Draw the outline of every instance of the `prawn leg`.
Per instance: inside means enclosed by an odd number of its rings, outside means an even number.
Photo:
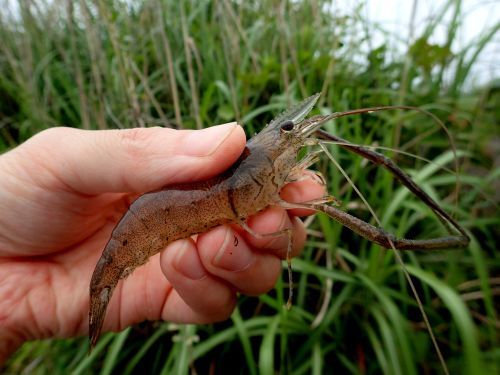
[[[383,167],[396,177],[399,181],[436,213],[441,220],[452,225],[460,234],[422,240],[404,239],[398,239],[393,236],[382,229],[378,228],[334,207],[318,202],[306,202],[301,204],[297,204],[285,202],[280,202],[280,206],[288,208],[307,208],[323,212],[361,236],[382,246],[390,249],[392,243],[397,249],[404,250],[427,249],[462,248],[467,246],[470,240],[465,230],[460,224],[438,205],[438,203],[434,200],[413,181],[410,176],[402,170],[389,158],[384,155],[377,152],[349,142],[339,137],[333,135],[319,128],[315,133],[319,141],[324,140],[328,142],[332,142],[345,149],[361,156],[375,164]]]
[[[321,150],[319,150],[308,154],[295,165],[287,176],[286,183],[299,181],[305,178],[304,172],[308,167],[317,162],[320,158]],[[316,171],[308,171],[312,172],[311,177],[322,186],[326,186],[326,181],[324,177],[320,172]]]
[[[254,231],[244,222],[241,222],[240,225],[243,229],[256,238],[278,237],[286,234],[288,239],[287,243],[287,247],[286,258],[288,275],[289,285],[289,292],[286,307],[289,311],[292,305],[293,295],[293,282],[292,267],[291,263],[292,261],[293,239],[293,228],[287,228],[274,232],[261,234]]]
[[[431,239],[416,240],[404,238],[400,239],[380,228],[374,226],[358,218],[332,206],[326,204],[304,203],[292,203],[283,201],[278,204],[287,209],[294,209],[296,208],[309,209],[322,212],[359,235],[385,248],[392,248],[391,242],[397,250],[415,250],[419,249],[432,250],[456,247],[458,248],[467,246],[468,242],[464,241],[463,236],[448,236]]]

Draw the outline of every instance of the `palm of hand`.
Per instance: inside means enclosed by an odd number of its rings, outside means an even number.
[[[101,194],[96,196],[86,196],[74,191],[68,191],[57,179],[45,177],[44,189],[36,185],[36,181],[30,180],[20,181],[15,185],[27,187],[25,191],[37,191],[37,198],[22,196],[24,189],[15,191],[16,199],[3,199],[7,202],[12,202],[12,207],[3,208],[13,215],[2,215],[1,227],[8,230],[0,233],[0,272],[2,276],[2,291],[4,308],[0,307],[0,320],[14,317],[19,322],[30,320],[34,322],[30,329],[37,332],[20,332],[21,336],[30,337],[71,336],[83,334],[87,330],[88,288],[92,271],[109,237],[111,230],[125,210],[131,196],[118,193]],[[169,284],[160,273],[160,280],[167,289]],[[115,303],[121,304],[120,300],[121,294],[117,293],[119,297]],[[126,322],[134,318],[125,317]],[[140,271],[141,276],[149,273]]]

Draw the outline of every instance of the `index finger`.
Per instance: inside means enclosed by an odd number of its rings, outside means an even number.
[[[287,184],[281,189],[280,195],[283,200],[294,203],[298,203],[305,202],[320,198],[324,196],[326,192],[325,186],[319,183],[317,177],[316,179],[312,172],[308,171],[304,171],[304,178]],[[315,211],[304,209],[291,209],[287,211],[294,216],[305,216],[313,214]]]

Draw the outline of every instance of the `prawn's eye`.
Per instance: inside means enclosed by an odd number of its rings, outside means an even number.
[[[293,121],[289,120],[287,120],[280,125],[280,129],[283,131],[288,132],[294,129],[294,125]]]

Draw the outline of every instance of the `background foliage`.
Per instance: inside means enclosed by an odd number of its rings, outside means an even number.
[[[0,9],[0,151],[7,150],[47,127],[62,125],[97,129],[160,125],[179,128],[199,128],[235,119],[244,124],[250,136],[285,107],[316,92],[323,92],[317,112],[399,104],[419,106],[436,114],[447,126],[455,138],[461,164],[460,178],[462,186],[457,205],[452,171],[452,156],[447,138],[435,123],[419,113],[392,111],[340,119],[327,130],[358,144],[390,147],[431,160],[416,159],[394,151],[387,152],[471,232],[472,240],[469,249],[402,254],[418,289],[451,373],[498,373],[500,364],[498,305],[500,260],[497,249],[500,224],[498,205],[500,89],[498,80],[479,88],[471,86],[471,70],[485,46],[492,42],[500,24],[485,30],[474,42],[459,51],[452,48],[463,17],[461,0],[445,1],[423,30],[401,51],[395,47],[398,36],[387,35],[386,42],[374,45],[372,33],[376,26],[362,17],[362,4],[353,14],[338,14],[328,1],[147,1],[47,1],[21,0],[17,16]],[[309,241],[302,257],[294,261],[297,298],[290,312],[282,308],[286,294],[286,278],[270,294],[254,298],[241,297],[236,311],[228,322],[206,326],[177,326],[167,323],[146,323],[117,334],[106,334],[89,357],[86,338],[26,343],[7,364],[7,373],[130,373],[139,368],[158,373],[213,372],[264,373],[396,373],[412,374],[440,372],[439,362],[412,295],[392,252],[369,243],[321,215],[309,224]],[[380,216],[385,229],[402,236],[425,238],[445,234],[435,217],[385,172],[367,165],[365,161],[331,147],[333,153]],[[324,161],[315,166],[327,176],[329,191],[345,203],[343,208],[372,223],[365,206],[330,163]],[[437,28],[445,28],[445,42],[438,44],[432,41]]]

